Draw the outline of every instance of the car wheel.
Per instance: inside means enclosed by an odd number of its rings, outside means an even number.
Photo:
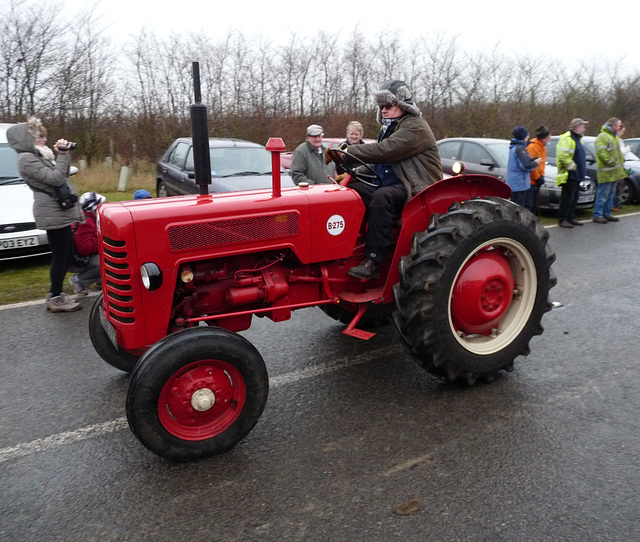
[[[636,197],[634,189],[632,184],[629,179],[625,179],[620,181],[621,185],[617,195],[618,195],[618,201],[620,206],[628,205],[634,202]]]

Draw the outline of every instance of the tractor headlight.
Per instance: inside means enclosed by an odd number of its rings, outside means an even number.
[[[158,265],[149,261],[148,263],[144,263],[141,267],[141,274],[142,280],[144,287],[150,291],[154,291],[160,287],[162,283],[162,273]]]

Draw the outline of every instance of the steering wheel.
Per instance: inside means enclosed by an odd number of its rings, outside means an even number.
[[[355,178],[364,182],[370,182],[375,180],[382,182],[380,177],[371,166],[360,159],[339,148],[330,148],[329,153],[335,163],[341,167],[350,175]]]

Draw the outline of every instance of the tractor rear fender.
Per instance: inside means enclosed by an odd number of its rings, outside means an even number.
[[[479,197],[492,196],[508,199],[511,194],[511,189],[507,184],[494,177],[485,175],[462,175],[441,180],[427,187],[407,203],[403,210],[402,219],[402,226],[383,292],[383,298],[385,302],[391,302],[393,298],[392,287],[399,279],[398,267],[400,258],[410,252],[412,239],[415,232],[423,231],[427,229],[432,214],[436,213],[441,214],[447,212],[453,202],[459,202]]]

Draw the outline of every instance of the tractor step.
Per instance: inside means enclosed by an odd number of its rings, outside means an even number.
[[[377,301],[382,301],[382,295],[384,290],[383,286],[375,289],[367,290],[365,292],[359,293],[345,291],[338,294],[338,297],[344,301],[359,304],[363,303],[367,303]]]
[[[366,311],[371,305],[361,300],[361,296],[366,295],[364,294],[360,294],[357,302],[361,303],[357,313],[355,315],[347,327],[342,333],[346,335],[365,340],[369,339],[375,335],[375,333],[369,332],[356,328],[357,325]],[[377,296],[370,299],[367,301],[372,301],[378,298],[382,291],[382,289],[380,289]],[[347,300],[347,298],[340,296],[342,299]]]
[[[355,328],[351,329],[350,330],[348,326],[342,333],[349,336],[364,340],[368,340],[376,334],[374,333]]]

